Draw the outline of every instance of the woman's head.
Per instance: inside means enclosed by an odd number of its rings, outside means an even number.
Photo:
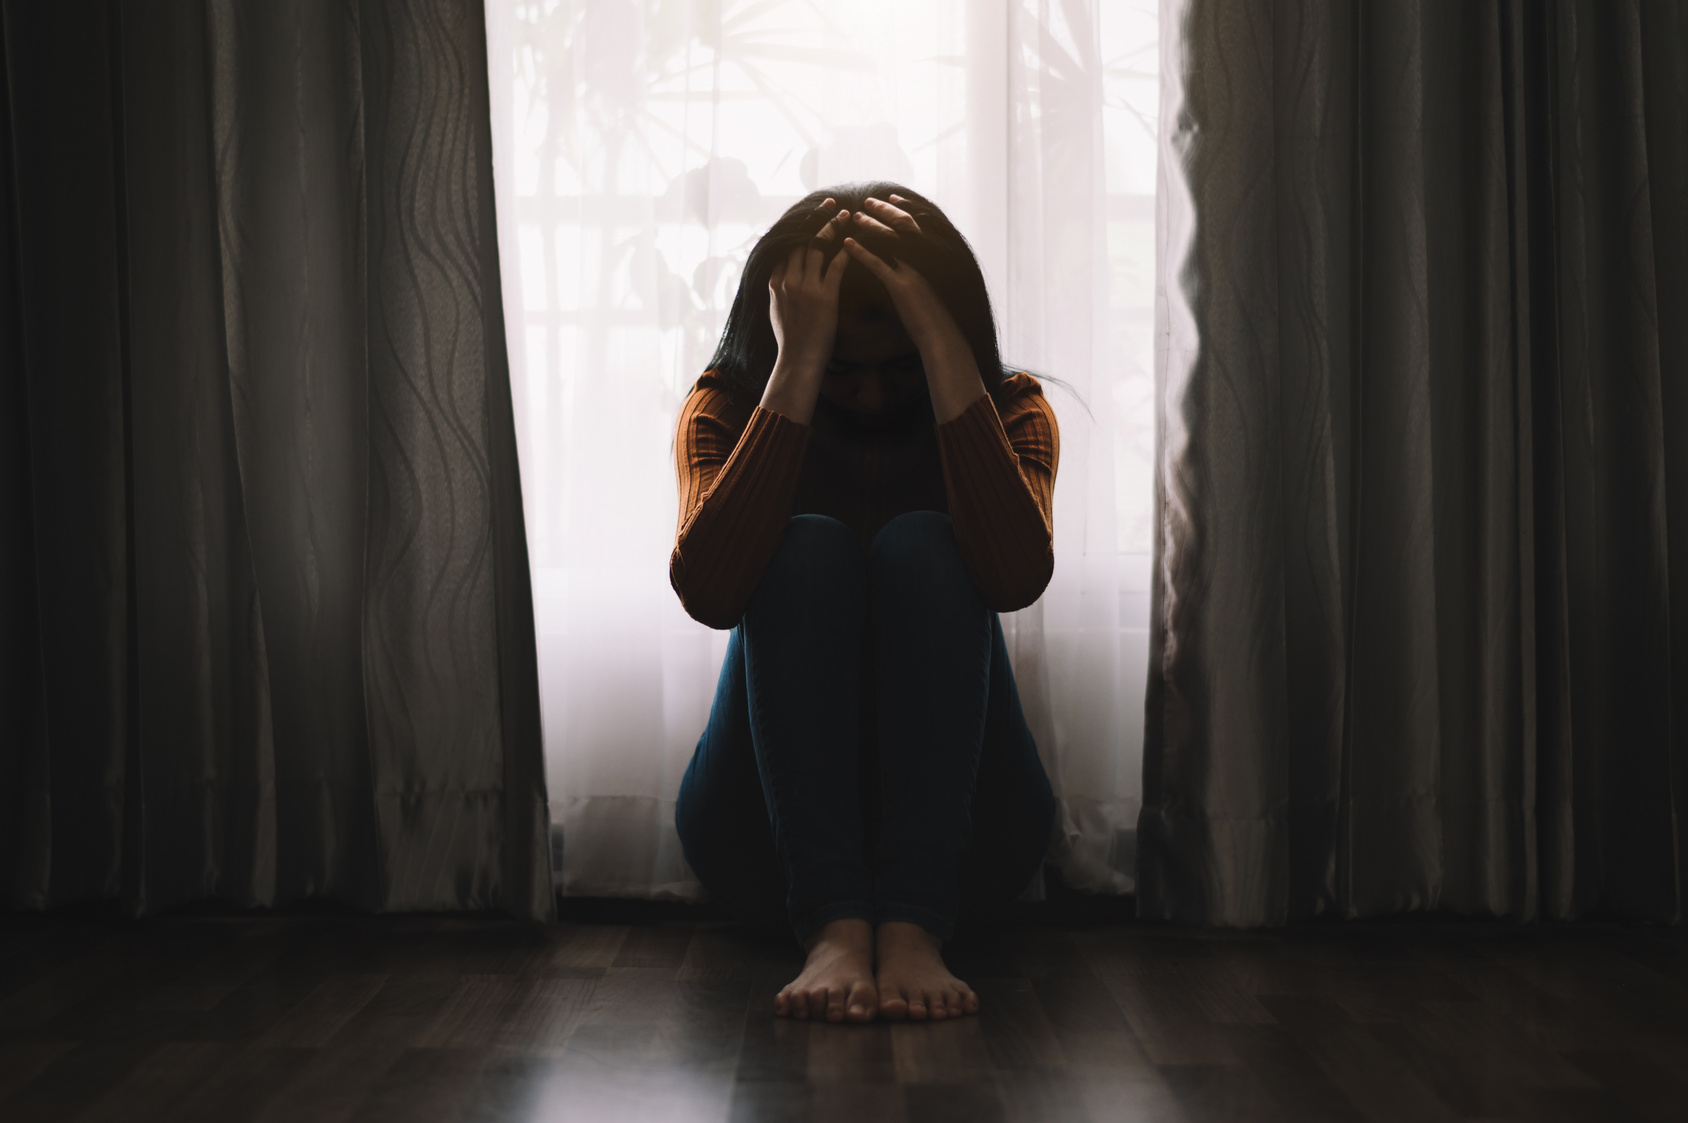
[[[752,248],[711,367],[760,395],[773,368],[778,348],[770,321],[768,287],[772,271],[794,248],[808,244],[840,208],[858,212],[867,198],[886,200],[894,193],[920,226],[920,232],[889,236],[869,230],[852,230],[850,235],[887,262],[905,261],[922,274],[943,302],[970,345],[987,390],[995,393],[1003,378],[994,320],[982,272],[966,240],[937,206],[914,191],[892,182],[847,184],[811,193],[789,209]],[[844,256],[833,267],[846,267],[840,292],[838,338],[822,394],[835,405],[864,418],[926,397],[925,379],[918,352],[904,330],[884,286],[866,270]]]

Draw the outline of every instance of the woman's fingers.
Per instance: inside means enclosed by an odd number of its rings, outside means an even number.
[[[852,226],[859,231],[872,231],[882,233],[888,236],[895,237],[897,233],[888,225],[864,211],[859,211],[855,214]]]
[[[804,279],[807,261],[807,256],[811,251],[802,246],[798,246],[791,250],[784,264],[782,283],[788,287],[800,286]]]
[[[897,276],[896,272],[879,257],[854,239],[847,237],[844,244],[853,259],[859,262],[888,286],[894,282]]]
[[[848,262],[847,247],[841,246],[829,258],[823,280],[823,287],[828,299],[836,304],[841,290],[842,277],[845,273]]]
[[[924,353],[928,353],[927,342],[947,342],[956,330],[953,316],[922,274],[904,261],[894,267],[853,238],[846,238],[845,245],[853,260],[867,269],[884,284],[907,331]]]
[[[862,209],[891,229],[917,233],[921,230],[915,219],[905,210],[894,204],[907,201],[894,194],[889,197],[894,203],[871,198],[865,201]]]
[[[833,248],[842,237],[850,212],[841,209],[817,234],[810,246],[810,255],[806,257],[806,267],[817,284],[838,256],[843,247]]]
[[[839,214],[835,214],[823,226],[816,237],[822,237],[832,228],[839,218]],[[834,198],[828,197],[819,204],[816,208],[817,213],[824,211],[836,205]]]
[[[852,212],[841,208],[821,229],[816,236],[820,240],[830,242],[838,240],[842,235],[842,231]]]

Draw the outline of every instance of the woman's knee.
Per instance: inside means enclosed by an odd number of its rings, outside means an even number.
[[[752,598],[749,608],[813,601],[819,593],[831,600],[842,596],[840,603],[851,601],[849,590],[865,590],[866,570],[859,541],[847,525],[828,516],[801,514],[791,518],[779,545]]]
[[[861,548],[855,533],[843,522],[829,516],[814,514],[798,514],[790,519],[773,560],[772,566],[793,568],[803,573],[812,574],[834,571],[840,573],[860,572],[862,565]]]
[[[954,536],[950,515],[940,511],[918,510],[904,513],[890,520],[876,535],[869,553],[869,570],[874,582],[920,580],[943,584],[964,584],[972,588]]]

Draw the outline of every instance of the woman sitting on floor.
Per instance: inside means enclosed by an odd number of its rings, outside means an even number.
[[[1051,504],[1059,447],[1055,417],[1035,378],[1002,369],[985,281],[968,244],[935,205],[903,187],[879,183],[818,191],[789,209],[752,250],[717,353],[680,410],[675,447],[681,504],[670,579],[691,617],[731,633],[708,723],[681,785],[675,818],[687,860],[716,901],[751,921],[788,926],[808,953],[802,973],[776,996],[779,1015],[831,1020],[938,1019],[976,1013],[979,998],[943,964],[941,943],[1002,911],[1036,875],[1051,831],[1055,803],[1018,698],[997,613],[1026,607],[1042,593],[1053,571]]]

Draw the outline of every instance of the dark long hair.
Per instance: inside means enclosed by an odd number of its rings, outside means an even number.
[[[786,211],[751,249],[711,367],[758,396],[764,391],[779,351],[770,321],[768,285],[774,266],[814,238],[840,207],[857,212],[869,196],[886,202],[893,193],[906,201],[900,205],[916,219],[920,234],[900,233],[896,236],[851,231],[851,236],[891,265],[902,259],[925,277],[955,320],[974,355],[987,391],[995,398],[1006,375],[999,351],[995,323],[982,271],[966,239],[937,205],[909,188],[889,181],[843,184],[810,193]],[[842,282],[841,303],[891,305],[884,286],[864,268],[852,263]],[[828,197],[837,201],[834,207],[821,207]]]

